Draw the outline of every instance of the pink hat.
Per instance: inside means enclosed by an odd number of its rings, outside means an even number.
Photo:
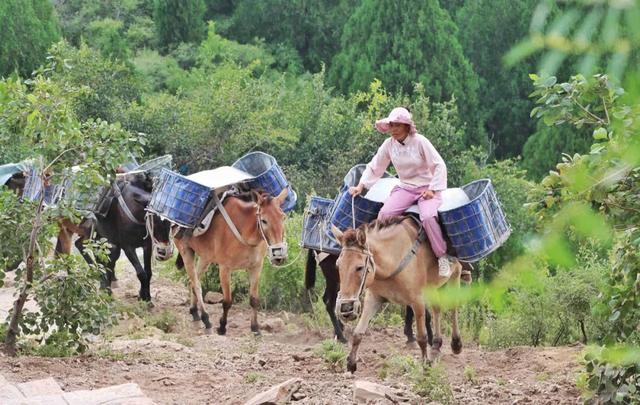
[[[390,131],[390,123],[400,123],[409,125],[410,127],[409,133],[413,134],[417,133],[416,127],[412,119],[411,113],[405,108],[401,107],[397,107],[392,110],[387,118],[376,121],[375,126],[379,132],[386,133]]]

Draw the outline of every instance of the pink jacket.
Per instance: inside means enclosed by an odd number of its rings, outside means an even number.
[[[440,191],[447,188],[447,169],[444,161],[429,140],[421,134],[409,134],[402,144],[391,137],[382,144],[362,175],[360,182],[366,188],[370,188],[384,173],[391,162],[394,166],[401,181],[400,186],[407,189],[412,189],[426,187],[434,191]]]

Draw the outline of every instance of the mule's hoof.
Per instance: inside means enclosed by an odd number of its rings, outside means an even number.
[[[406,344],[409,345],[416,342],[416,340],[415,336],[411,335],[412,336],[407,336],[407,339]]]
[[[257,337],[262,336],[262,334],[260,330],[259,329],[255,330],[252,329],[252,331],[253,335]]]
[[[189,311],[192,316],[192,321],[196,322],[201,320],[201,318],[197,308],[195,307],[189,309]]]
[[[215,330],[217,330],[218,335],[225,335],[226,333],[226,327],[219,327]]]
[[[460,338],[453,338],[451,342],[451,347],[454,354],[460,354],[462,350],[462,346],[463,348],[462,342]]]
[[[207,335],[211,335],[212,333],[212,328],[205,328],[204,330],[204,334]]]
[[[342,335],[337,335],[339,336],[335,336],[335,339],[339,341],[340,343],[347,344],[348,342],[348,340]]]
[[[357,368],[357,364],[354,362],[348,361],[347,364],[347,370],[353,374],[356,370]]]

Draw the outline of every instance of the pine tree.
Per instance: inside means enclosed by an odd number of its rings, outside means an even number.
[[[176,45],[182,42],[199,42],[205,37],[206,29],[204,18],[206,9],[204,0],[155,0],[154,16],[159,44],[162,49],[167,50],[173,45]]]
[[[467,144],[485,144],[483,134],[478,129],[481,119],[477,111],[478,78],[465,56],[457,38],[457,28],[447,12],[440,7],[438,0],[426,0],[418,2],[407,0],[366,0],[355,11],[347,23],[341,39],[341,51],[334,59],[329,74],[330,82],[345,93],[366,89],[374,79],[380,79],[387,90],[409,94],[413,92],[415,83],[423,83],[428,96],[434,101],[445,101],[453,97],[457,99],[463,119],[468,123]]]
[[[527,35],[532,15],[539,0],[473,0],[468,2],[456,12],[456,22],[460,29],[459,38],[464,50],[465,56],[469,59],[480,78],[479,104],[485,116],[485,130],[496,146],[495,153],[496,157],[501,158],[516,156],[522,153],[522,148],[526,140],[535,130],[535,122],[529,118],[529,113],[533,107],[533,101],[527,97],[534,90],[528,74],[536,71],[534,60],[523,61],[511,68],[505,67],[502,60],[504,55],[522,38]]]
[[[50,0],[1,0],[0,5],[0,77],[9,75],[15,71],[24,76],[29,75],[37,68],[46,62],[45,58],[49,46],[60,39],[58,23]]]

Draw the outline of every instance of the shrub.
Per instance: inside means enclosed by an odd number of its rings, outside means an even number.
[[[321,344],[314,350],[315,354],[325,360],[333,371],[338,371],[344,369],[346,362],[347,353],[345,351],[343,344],[333,339],[328,339],[321,342]]]

